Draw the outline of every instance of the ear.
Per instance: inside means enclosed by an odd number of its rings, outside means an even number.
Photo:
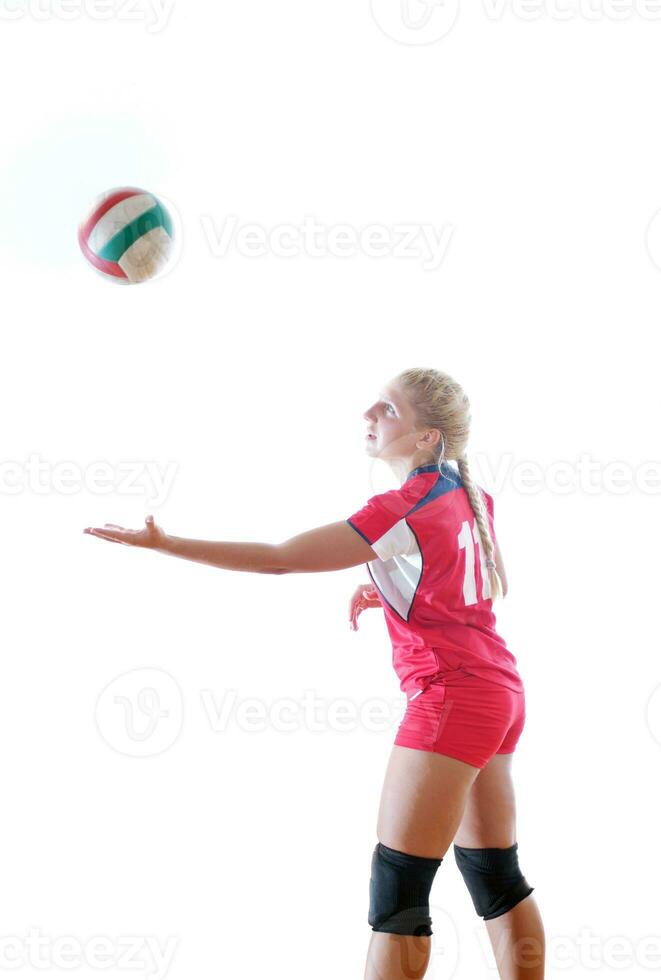
[[[431,429],[426,431],[422,439],[424,446],[423,448],[430,448],[436,446],[442,439],[442,433],[437,429]]]

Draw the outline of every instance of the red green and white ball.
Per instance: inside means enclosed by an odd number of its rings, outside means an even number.
[[[79,227],[78,237],[81,250],[91,265],[103,275],[116,282],[126,284],[143,282],[153,278],[163,271],[171,258],[173,247],[173,225],[171,217],[164,205],[152,194],[142,189],[125,187],[108,191],[99,198]]]

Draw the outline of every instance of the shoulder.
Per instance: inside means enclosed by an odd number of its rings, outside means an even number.
[[[404,517],[417,502],[420,495],[416,494],[406,487],[402,487],[371,495],[355,514],[360,515],[372,515],[377,516],[383,521],[394,523]]]

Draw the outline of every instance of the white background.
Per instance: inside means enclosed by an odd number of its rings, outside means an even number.
[[[122,936],[176,944],[167,977],[361,977],[368,938],[368,878],[382,778],[403,704],[382,613],[370,610],[350,632],[347,600],[366,570],[276,577],[220,571],[84,537],[82,527],[109,521],[137,528],[151,511],[169,532],[193,537],[273,542],[350,515],[393,478],[364,458],[364,412],[384,383],[408,366],[432,366],[448,371],[467,389],[474,415],[469,454],[476,478],[496,497],[496,525],[511,588],[496,617],[526,683],[528,719],[515,759],[520,860],[545,919],[550,976],[649,977],[661,956],[645,959],[644,937],[659,936],[657,845],[661,719],[658,625],[659,482],[641,476],[643,463],[659,459],[658,336],[661,251],[654,217],[661,206],[661,131],[658,125],[661,25],[652,3],[477,4],[397,7],[398,0],[204,2],[176,0],[159,26],[148,5],[37,5],[5,0],[0,18],[2,353],[3,473],[16,473],[36,454],[46,476],[1,493],[4,649],[0,695],[3,966],[17,976],[71,976],[52,943],[109,937],[113,953],[107,970],[83,959],[76,977],[162,977],[150,961],[133,971],[117,963]],[[91,271],[77,249],[76,225],[97,193],[124,183],[144,187],[174,203],[180,227],[180,257],[168,276],[144,286],[116,287]],[[233,216],[241,226],[301,228],[307,214],[326,229],[378,225],[395,239],[399,225],[452,230],[441,266],[427,269],[421,254],[322,253],[252,255],[234,245],[215,256],[207,233]],[[483,928],[448,852],[431,894],[435,936],[430,978],[496,976]],[[61,487],[55,467],[67,461],[84,474],[97,461],[177,467],[165,501],[149,494]],[[307,690],[325,705],[319,732],[301,720],[289,732],[273,721],[255,732],[235,716],[215,732],[208,699],[256,699],[268,712],[284,698],[299,706]],[[120,697],[153,686],[164,712],[153,740],[121,737],[123,706],[106,687],[118,676],[144,669],[119,683]],[[336,725],[327,709],[343,698],[360,713],[373,697],[394,707],[391,726]],[[592,491],[575,476],[581,455],[596,465]],[[30,929],[49,938],[39,962],[27,952]],[[559,462],[577,483],[562,493],[550,467]],[[542,475],[532,490],[516,474],[525,461]],[[607,466],[628,465],[631,475],[615,486]],[[134,703],[136,732],[148,723]]]

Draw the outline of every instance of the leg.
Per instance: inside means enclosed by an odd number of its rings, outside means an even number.
[[[470,791],[466,807],[455,840],[456,846],[470,848],[509,848],[517,841],[516,830],[515,796],[511,773],[513,754],[496,754],[480,772]],[[501,980],[542,980],[544,973],[545,939],[542,920],[534,897],[532,893],[502,915],[485,921]]]
[[[377,824],[377,836],[380,843],[408,855],[439,859],[443,858],[457,831],[471,786],[479,772],[479,768],[442,754],[394,745],[392,750],[383,788]],[[428,966],[431,949],[431,937],[424,935],[400,935],[375,930],[371,936],[364,980],[400,980],[423,977]]]

